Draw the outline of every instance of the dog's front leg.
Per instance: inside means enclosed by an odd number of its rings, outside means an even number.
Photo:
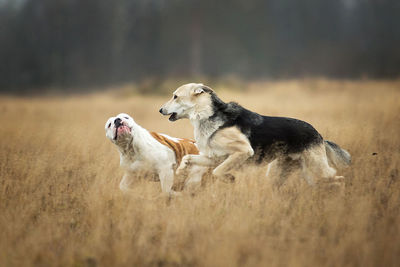
[[[188,154],[190,155],[185,155],[182,159],[180,165],[176,171],[176,174],[179,175],[183,174],[190,165],[196,165],[208,167],[212,166],[214,164],[214,160],[211,158],[204,155],[196,155]]]
[[[134,180],[134,174],[129,172],[126,172],[123,177],[119,185],[120,190],[125,194],[132,193],[133,193],[133,191],[130,187]]]
[[[131,188],[131,186],[134,182],[136,178],[137,173],[141,170],[142,166],[141,162],[137,161],[131,164],[126,166],[125,167],[126,171],[119,185],[120,190],[124,193],[126,194],[129,193],[133,193],[133,191]],[[124,166],[123,163],[122,161],[121,165]]]
[[[233,176],[229,175],[228,172],[234,168],[238,167],[239,166],[252,155],[252,153],[246,152],[237,152],[228,156],[228,158],[219,165],[213,170],[212,174],[218,178],[224,180],[226,180],[227,176],[231,182],[233,180]]]
[[[237,127],[229,127],[216,132],[209,142],[209,145],[211,149],[220,154],[224,154],[229,156],[212,171],[213,175],[224,180],[229,180],[231,181],[235,178],[227,172],[238,167],[246,160],[250,157],[254,155],[254,151],[249,141],[248,137],[241,132]]]

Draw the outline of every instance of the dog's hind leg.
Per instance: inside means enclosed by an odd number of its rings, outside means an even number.
[[[310,171],[306,163],[306,161],[304,157],[302,157],[301,160],[301,169],[303,177],[309,185],[315,185],[314,176]]]
[[[326,157],[325,145],[321,144],[308,149],[302,152],[302,170],[304,175],[307,182],[311,185],[317,184],[321,182],[332,182],[334,183],[339,182],[343,182],[343,178],[339,176],[335,176],[336,174],[336,170],[330,166],[329,167],[327,156]]]
[[[266,175],[268,178],[272,178],[273,180],[274,185],[280,186],[281,185],[285,182],[286,179],[281,175],[282,171],[282,167],[281,164],[280,159],[276,159],[269,163],[267,168]]]
[[[159,175],[160,182],[161,184],[161,188],[163,193],[173,193],[172,186],[173,186],[174,178],[174,172],[172,167],[167,165],[163,168],[162,168],[158,171]]]
[[[291,157],[279,157],[268,164],[268,167],[266,175],[267,177],[271,177],[275,180],[273,182],[275,186],[279,187],[284,184],[287,179],[291,173],[295,170],[299,168],[299,160],[290,158]]]

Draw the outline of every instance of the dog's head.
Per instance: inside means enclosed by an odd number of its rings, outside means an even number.
[[[159,112],[164,115],[170,115],[169,120],[174,121],[184,118],[191,118],[205,112],[210,113],[211,105],[211,94],[214,92],[211,88],[200,83],[190,83],[181,86],[175,90],[171,99],[167,102],[160,108]]]
[[[110,117],[107,121],[105,125],[106,137],[116,144],[129,140],[133,136],[131,135],[133,126],[135,122],[134,121],[128,114],[122,113],[120,114],[119,114],[115,117]]]

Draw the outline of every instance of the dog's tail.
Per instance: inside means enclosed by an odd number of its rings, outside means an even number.
[[[336,169],[341,169],[346,167],[350,165],[351,161],[351,156],[349,152],[343,149],[338,145],[330,141],[325,140],[324,142],[325,144],[326,152],[329,164],[330,166],[338,168]]]

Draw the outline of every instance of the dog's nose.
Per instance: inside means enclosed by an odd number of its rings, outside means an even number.
[[[120,118],[116,118],[114,121],[114,124],[118,127],[120,124],[121,126],[121,119]]]
[[[163,113],[163,108],[160,108],[159,111],[162,115]]]

